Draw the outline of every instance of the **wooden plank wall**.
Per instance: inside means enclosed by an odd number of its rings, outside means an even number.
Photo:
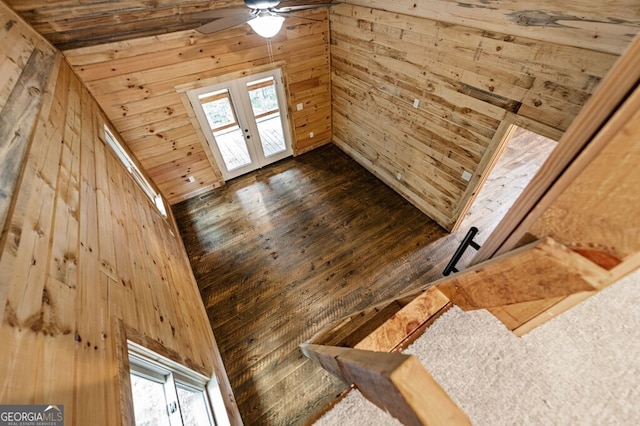
[[[242,25],[225,31],[206,36],[190,31],[66,51],[65,55],[82,80],[86,84],[151,178],[171,204],[178,202],[222,184],[222,178],[218,168],[207,159],[206,141],[201,139],[189,119],[189,114],[174,87],[241,71],[250,73],[252,68],[270,64],[266,40],[252,33],[248,25]],[[287,100],[294,138],[294,153],[298,154],[329,142],[331,137],[329,60],[328,53],[328,22],[326,10],[305,11],[303,15],[314,20],[289,17],[280,33],[272,39],[273,61],[285,61],[284,75],[288,86]],[[187,176],[195,176],[195,183],[188,182]],[[296,107],[299,102],[305,106],[300,112]]]
[[[22,404],[65,404],[66,424],[118,424],[120,418],[117,362],[112,324],[119,319],[149,340],[160,344],[176,354],[177,360],[209,376],[215,370],[224,383],[225,376],[211,329],[179,235],[172,219],[163,219],[104,142],[104,115],[88,91],[58,52],[56,64],[47,79],[48,84],[39,114],[24,116],[24,123],[31,140],[8,220],[7,231],[0,242],[0,377],[0,402]],[[23,28],[22,37],[1,39],[3,52],[13,49],[25,50],[37,40],[35,33]],[[7,90],[5,81],[1,99],[6,108]],[[4,5],[0,5],[1,17],[11,13]],[[8,60],[5,52],[0,58],[2,64]],[[28,67],[23,60],[18,66]]]
[[[9,211],[15,188],[19,180],[24,157],[27,151],[31,128],[31,124],[38,112],[45,93],[47,80],[55,59],[55,51],[24,22],[6,8],[0,8],[0,38],[3,42],[0,46],[0,210],[0,242],[5,234],[4,226]]]
[[[628,34],[615,40],[618,44],[605,52],[527,38],[519,30],[512,33],[498,32],[342,3],[331,8],[331,37],[333,141],[442,226],[450,230],[473,191],[491,152],[498,144],[501,135],[496,132],[503,120],[558,140],[617,58],[619,50],[632,38]],[[402,10],[408,3],[400,0],[380,7]],[[472,9],[481,16],[502,16],[498,12]],[[461,178],[463,170],[472,173],[471,185]],[[411,13],[415,13],[418,3],[412,2]],[[413,108],[414,99],[419,100],[419,108]],[[502,24],[503,31],[515,28]],[[526,32],[535,37],[539,32]]]

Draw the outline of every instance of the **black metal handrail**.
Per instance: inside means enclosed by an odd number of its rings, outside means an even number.
[[[473,240],[474,236],[478,233],[478,227],[471,227],[457,249],[449,263],[447,265],[443,272],[444,277],[450,274],[460,272],[456,268],[457,263],[463,255],[466,250],[468,246],[470,246],[477,250],[479,250],[481,246]]]

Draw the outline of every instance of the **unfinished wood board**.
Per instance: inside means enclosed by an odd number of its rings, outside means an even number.
[[[342,320],[337,321],[326,329],[321,331],[309,339],[308,343],[330,346],[353,347],[359,342],[391,317],[402,308],[402,305],[394,301],[385,306],[369,308]]]
[[[566,297],[541,312],[537,315],[513,330],[514,334],[521,337],[523,335],[576,305],[595,293],[587,290],[586,292],[579,292]]]
[[[611,269],[625,258],[640,251],[640,191],[637,185],[640,179],[640,88],[636,88],[634,92],[620,108],[608,124],[609,133],[606,128],[592,143],[602,146],[601,151],[592,154],[588,148],[583,155],[592,157],[588,163],[544,212],[531,228],[530,233],[536,236],[547,235],[607,268]]]
[[[40,109],[43,98],[46,92],[48,79],[52,72],[56,57],[55,51],[44,43],[40,43],[34,34],[31,39],[20,38],[13,42],[11,35],[5,33],[20,32],[20,25],[9,26],[9,30],[2,35],[8,37],[10,43],[14,42],[22,45],[24,49],[30,50],[29,47],[34,44],[28,57],[15,80],[11,79],[4,81],[5,87],[0,87],[1,93],[6,94],[5,98],[0,99],[0,163],[2,167],[0,171],[0,247],[5,234],[4,229],[16,188],[20,179],[25,157],[30,144],[31,132],[31,127]],[[4,63],[15,59],[0,51],[0,61]],[[6,18],[6,15],[0,17]]]
[[[506,327],[512,331],[559,302],[565,298],[565,296],[559,296],[554,298],[518,303],[490,308],[488,310],[503,323]]]
[[[386,353],[308,344],[302,344],[301,349],[306,356],[312,359],[346,383],[355,385],[365,397],[382,409],[387,411],[406,425],[465,425],[470,424],[468,417],[456,405],[415,357],[396,353]]]
[[[516,303],[529,302],[565,296],[584,291],[594,291],[610,284],[611,276],[607,271],[549,238],[541,240],[473,267],[436,283],[437,287],[455,304],[466,310],[499,307]]]
[[[474,176],[469,182],[469,184],[458,205],[458,210],[452,216],[457,218],[455,222],[451,226],[451,231],[457,230],[463,223],[468,213],[480,192],[480,190],[484,184],[506,148],[510,140],[516,132],[517,127],[506,120],[501,122],[493,136],[491,141],[478,165],[478,169],[483,171],[481,175]]]
[[[436,315],[449,304],[449,299],[440,291],[435,287],[431,287],[410,302],[383,324],[361,341],[353,347],[356,349],[386,352],[390,352],[406,339],[410,335],[418,330],[423,323],[428,321],[432,316]]]

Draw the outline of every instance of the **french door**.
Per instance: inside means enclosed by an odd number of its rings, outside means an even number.
[[[257,169],[292,155],[286,104],[281,72],[278,69],[190,91],[188,96],[225,181]]]

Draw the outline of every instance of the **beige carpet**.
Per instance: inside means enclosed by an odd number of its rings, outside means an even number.
[[[533,331],[521,338],[516,337],[486,311],[463,312],[456,307],[444,314],[405,353],[415,355],[476,425],[640,425],[640,272],[636,272]],[[316,425],[394,425],[400,423],[368,401],[357,391],[352,391],[346,398],[318,421]]]

